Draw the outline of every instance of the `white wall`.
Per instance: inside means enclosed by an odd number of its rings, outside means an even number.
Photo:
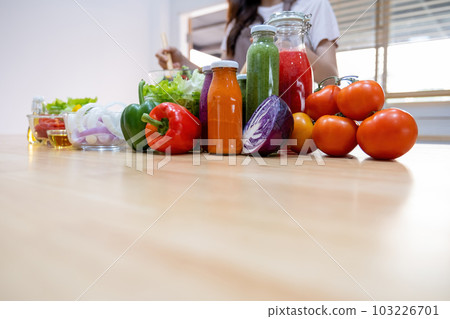
[[[160,33],[169,28],[169,1],[147,0],[77,0],[110,34],[137,62],[133,61],[102,29],[93,22],[74,0],[65,1],[51,0],[1,0],[0,5],[0,100],[0,134],[26,134],[27,123],[25,115],[30,112],[32,98],[37,95],[43,95],[48,101],[57,98],[98,96],[99,102],[108,103],[114,101],[121,101],[128,104],[137,101],[137,86],[140,79],[145,77],[145,70],[159,69],[154,54],[161,46]]]

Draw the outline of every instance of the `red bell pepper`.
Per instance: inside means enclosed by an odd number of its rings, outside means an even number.
[[[158,105],[148,114],[143,114],[141,120],[147,123],[145,130],[146,137],[149,147],[157,151],[164,152],[169,152],[172,154],[179,154],[189,152],[193,147],[193,141],[201,136],[201,127],[199,119],[197,118],[184,107],[174,103],[166,102]]]

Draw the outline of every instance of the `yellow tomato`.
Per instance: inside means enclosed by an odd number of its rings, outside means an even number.
[[[290,148],[293,152],[300,153],[304,144],[306,140],[310,139],[312,140],[313,123],[310,117],[306,113],[298,112],[293,114],[294,122],[294,127],[290,139],[297,139],[297,145],[291,145]],[[315,150],[314,144],[310,146],[313,148],[308,150],[308,153]]]
[[[72,112],[76,112],[83,106],[79,104],[78,104],[77,105],[73,107]]]

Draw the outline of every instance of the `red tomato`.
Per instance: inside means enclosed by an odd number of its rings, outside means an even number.
[[[358,129],[358,125],[351,119],[343,117],[330,115],[325,115],[318,119],[313,128],[312,137],[317,147],[325,153],[331,156],[345,156],[355,148],[357,144],[356,133]]]
[[[353,83],[342,89],[337,96],[337,105],[341,113],[349,118],[357,121],[361,121],[370,116],[372,112],[380,111],[384,104],[385,96],[382,87],[377,82],[370,80],[363,81],[358,81]]]
[[[341,89],[335,85],[328,85],[319,91],[312,94],[307,97],[305,104],[305,113],[309,115],[314,121],[318,120],[321,116],[326,115],[334,115],[339,112],[336,100],[337,96]]]
[[[357,133],[357,140],[362,150],[373,158],[378,159],[387,160],[394,159],[403,155],[409,151],[415,143],[418,135],[418,127],[413,117],[408,113],[402,110],[393,108],[389,108],[378,112],[363,121],[360,126]]]
[[[36,126],[35,124],[35,129],[36,133],[39,138],[47,138],[47,130],[56,130],[65,129],[65,126],[63,120],[59,118],[51,119],[53,118],[41,118],[40,120],[39,118],[39,122]]]

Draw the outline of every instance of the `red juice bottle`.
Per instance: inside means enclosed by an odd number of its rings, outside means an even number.
[[[276,44],[279,50],[280,61],[279,76],[279,95],[288,105],[293,113],[304,111],[306,97],[313,93],[313,84],[312,69],[306,54],[304,37],[310,27],[309,20],[311,15],[305,15],[298,12],[285,11],[280,13],[276,13],[272,15],[267,23],[277,28],[277,39]]]

